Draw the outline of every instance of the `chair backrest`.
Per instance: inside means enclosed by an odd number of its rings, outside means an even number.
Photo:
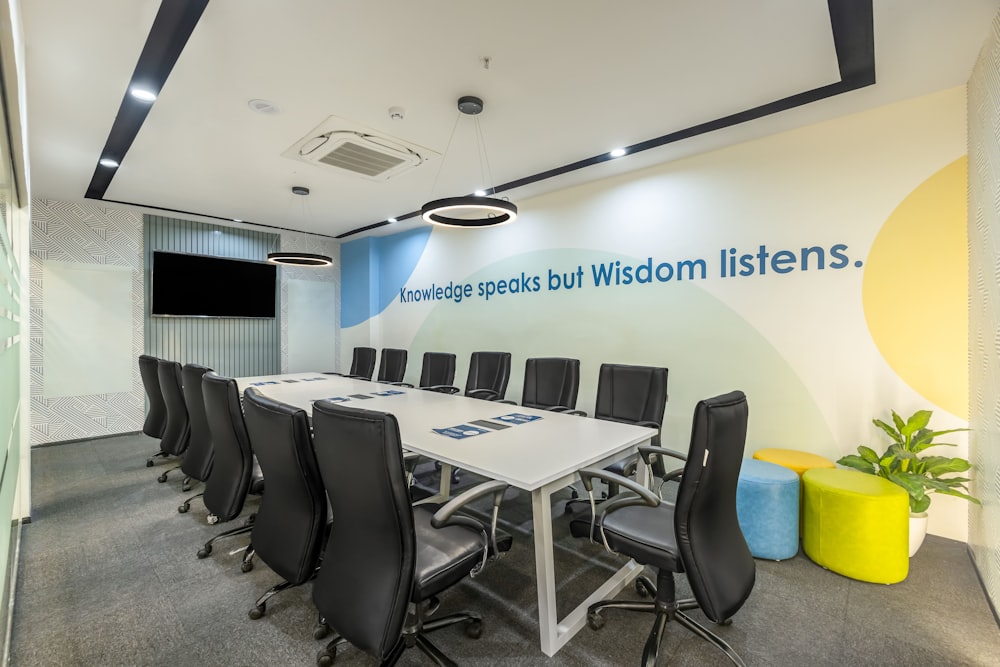
[[[415,540],[412,509],[406,482],[398,424],[394,415],[340,406],[324,400],[314,403],[313,418],[316,456],[334,517],[319,574],[313,586],[314,602],[328,624],[353,645],[383,659],[400,638],[413,585],[415,561]]]
[[[746,439],[748,408],[744,392],[735,392],[700,401],[695,408],[689,451],[677,495],[674,521],[678,547],[693,594],[704,614],[713,621],[721,622],[731,617],[743,604],[752,590],[755,578],[755,564],[738,522],[736,506],[736,490]]]
[[[406,349],[383,348],[381,352],[381,356],[377,378],[378,382],[402,382],[405,374],[408,354]]]
[[[190,435],[189,444],[180,468],[184,474],[199,481],[205,481],[208,477],[213,461],[213,443],[210,429],[208,425],[202,389],[202,377],[212,369],[198,364],[185,364],[182,368],[183,393],[190,423]]]
[[[526,360],[522,398],[522,406],[543,409],[560,406],[575,410],[578,395],[580,362],[576,359],[566,358],[531,358]]]
[[[158,372],[158,358],[145,354],[138,357],[140,374],[147,399],[148,409],[142,429],[142,433],[155,438],[161,438],[166,424],[166,408],[159,385]]]
[[[183,454],[188,447],[190,432],[190,424],[181,385],[181,365],[176,362],[160,359],[157,370],[160,389],[166,408],[166,421],[160,445],[162,451],[174,456]]]
[[[374,372],[376,360],[376,349],[369,347],[355,347],[353,351],[353,357],[350,375],[355,376],[363,377],[370,380]]]
[[[471,354],[466,386],[466,393],[478,389],[487,389],[496,393],[498,399],[504,398],[510,376],[511,354],[507,352],[477,351]]]
[[[251,387],[245,391],[243,404],[248,435],[267,487],[256,515],[251,537],[257,555],[273,570],[293,585],[304,583],[312,576],[319,558],[323,533],[326,523],[327,505],[316,463],[307,415],[304,410],[270,399]]]
[[[668,372],[667,368],[614,364],[601,364],[599,374],[594,418],[628,423],[651,422],[662,425],[664,411],[667,398],[667,382]]]
[[[418,387],[426,387],[444,385],[452,385],[454,381],[456,361],[456,355],[451,353],[425,352],[423,356],[421,374]]]
[[[207,422],[212,436],[213,448],[213,464],[205,485],[203,500],[207,509],[222,521],[231,520],[240,514],[250,486],[253,466],[253,455],[245,424],[237,383],[234,379],[207,372],[202,379],[202,389]]]

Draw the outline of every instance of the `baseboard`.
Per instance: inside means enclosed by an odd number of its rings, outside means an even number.
[[[134,431],[130,432],[127,432],[103,435],[74,439],[42,443],[30,446],[32,449],[50,447],[104,439],[126,436],[140,435],[142,431]]]
[[[10,645],[12,630],[12,624],[20,546],[21,532],[21,521],[13,520],[11,528],[11,532],[2,597],[0,597],[0,629],[3,633],[2,660],[0,665],[8,667],[10,659]]]
[[[1000,628],[1000,615],[991,597],[979,570],[971,547],[967,547],[967,551],[977,579],[986,599],[988,605],[991,611],[998,628]]]

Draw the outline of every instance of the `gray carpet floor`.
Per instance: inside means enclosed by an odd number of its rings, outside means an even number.
[[[154,479],[163,467],[145,468],[146,456],[156,449],[155,441],[139,434],[33,449],[33,521],[23,527],[11,645],[11,665],[312,665],[321,643],[311,637],[315,616],[308,584],[273,597],[265,617],[254,622],[246,616],[255,598],[279,579],[260,561],[250,573],[240,573],[239,559],[245,536],[220,543],[208,559],[196,559],[197,547],[224,527],[207,525],[205,508],[196,500],[187,515],[176,512],[182,498],[179,470],[163,485]],[[752,594],[731,625],[716,629],[750,665],[1000,665],[1000,634],[963,543],[930,536],[912,561],[907,581],[889,587],[850,580],[816,566],[804,554],[783,562],[757,561],[757,581]],[[484,616],[484,633],[479,640],[466,639],[459,625],[432,634],[435,643],[461,665],[637,665],[653,616],[609,610],[603,630],[583,629],[552,659],[539,652],[528,494],[510,492],[501,512],[515,538],[513,550],[474,580],[466,580],[443,596],[440,614],[460,609],[475,610]],[[558,590],[561,613],[573,608],[619,561],[591,544],[571,538],[564,519],[556,527]],[[660,649],[659,665],[730,665],[720,651],[672,623]],[[338,653],[337,665],[375,665],[375,661],[349,646]],[[431,664],[417,649],[406,650],[400,665]],[[619,597],[637,597],[630,588]]]

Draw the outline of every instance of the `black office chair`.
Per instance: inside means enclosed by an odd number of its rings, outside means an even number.
[[[403,349],[387,348],[382,348],[381,355],[377,377],[377,382],[394,383],[402,382],[405,374],[407,362],[407,350]]]
[[[251,535],[251,544],[257,556],[284,580],[261,595],[249,613],[250,619],[259,619],[265,614],[267,601],[281,591],[308,582],[314,575],[319,559],[327,518],[327,504],[316,463],[308,418],[304,410],[270,399],[253,388],[245,390],[243,404],[246,424],[252,448],[260,465],[267,487],[256,515]]]
[[[437,391],[444,393],[457,393],[459,389],[453,386],[456,364],[456,355],[451,353],[425,352],[422,358],[421,375],[417,386],[422,389]],[[394,383],[402,386],[413,387],[413,385],[402,382]]]
[[[601,364],[599,374],[594,417],[598,419],[638,425],[658,429],[651,441],[652,446],[660,446],[660,434],[667,397],[668,368],[617,364]],[[634,472],[637,460],[635,455],[609,465],[607,469],[619,475],[629,476]],[[613,484],[609,484],[608,497],[617,494],[618,490]]]
[[[470,363],[464,395],[469,397],[487,400],[498,400],[503,399],[509,381],[511,357],[509,352],[490,352],[479,351],[471,353]],[[457,393],[459,389],[453,386],[435,386],[427,388],[448,393]]]
[[[570,411],[576,408],[579,384],[580,360],[568,358],[531,358],[526,360],[521,405],[532,408],[556,411]]]
[[[148,409],[142,429],[144,434],[157,439],[162,438],[166,423],[166,408],[159,385],[158,370],[159,359],[153,356],[143,354],[138,357],[138,361],[141,379],[147,399]],[[147,459],[146,466],[151,468],[154,464],[154,458],[169,456],[161,449]]]
[[[210,429],[207,422],[202,391],[202,376],[212,369],[198,364],[185,364],[182,368],[182,389],[190,425],[189,444],[180,466],[181,471],[186,475],[182,485],[182,491],[189,491],[191,479],[203,483],[207,478],[213,462],[213,448]],[[191,501],[202,496],[201,492],[187,499],[179,506],[178,511],[184,513],[189,510]]]
[[[190,433],[190,423],[181,384],[181,365],[176,362],[160,359],[157,367],[160,390],[163,397],[167,413],[165,426],[161,440],[161,451],[170,456],[182,456],[186,451],[189,443]],[[179,463],[178,465],[161,473],[157,480],[161,483],[166,482],[168,473],[180,467]]]
[[[745,664],[726,642],[684,612],[698,607],[713,622],[726,626],[750,595],[755,579],[755,565],[739,525],[736,510],[736,490],[745,444],[748,410],[745,394],[738,391],[698,402],[695,409],[688,456],[657,447],[639,448],[647,462],[654,456],[686,460],[683,469],[664,474],[665,479],[680,479],[675,504],[668,503],[634,481],[597,468],[580,471],[594,508],[593,479],[598,478],[630,490],[571,520],[571,534],[603,544],[606,548],[657,569],[657,585],[640,576],[636,588],[654,596],[654,601],[634,602],[607,600],[589,606],[587,623],[596,630],[605,624],[601,611],[610,608],[656,613],[656,619],[643,651],[643,665],[653,666],[667,622],[674,620],[722,650],[736,666]],[[695,598],[676,600],[674,573],[685,573]]]
[[[317,401],[313,411],[316,456],[329,501],[333,518],[321,568],[313,587],[313,599],[325,620],[339,634],[318,654],[317,665],[332,665],[338,647],[348,642],[381,660],[383,665],[393,665],[405,647],[415,645],[440,665],[455,665],[426,638],[426,633],[458,623],[465,623],[466,635],[476,638],[481,635],[482,621],[479,615],[464,611],[426,622],[427,609],[438,594],[470,575],[477,575],[487,560],[510,548],[511,536],[496,533],[497,512],[507,483],[488,481],[457,497],[434,513],[422,506],[412,507],[408,492],[397,420],[390,414],[345,407],[326,401]],[[488,526],[457,511],[471,500],[490,495],[493,500],[492,524]]]
[[[264,482],[260,469],[256,464],[247,432],[237,384],[234,379],[209,372],[201,378],[206,417],[213,441],[213,464],[206,482],[202,501],[210,513],[207,521],[212,524],[233,520],[241,514],[248,495],[261,496],[264,491]],[[205,558],[212,553],[213,545],[218,540],[251,532],[256,515],[251,514],[241,526],[223,532],[210,539],[197,553],[198,558]],[[245,572],[252,569],[253,549],[249,547],[245,550],[241,569]]]

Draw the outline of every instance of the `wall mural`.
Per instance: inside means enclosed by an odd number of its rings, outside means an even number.
[[[964,91],[956,89],[520,202],[522,217],[515,225],[476,231],[429,228],[343,244],[342,365],[354,345],[409,348],[408,382],[417,381],[422,351],[450,351],[458,356],[457,384],[464,384],[469,354],[476,350],[509,350],[514,356],[508,399],[519,400],[526,357],[567,356],[581,359],[580,408],[592,412],[599,365],[604,362],[663,366],[669,368],[669,394],[663,430],[665,445],[684,449],[689,436],[691,414],[698,399],[738,388],[748,393],[751,413],[747,451],[770,446],[803,449],[835,459],[861,444],[880,442],[870,419],[923,408],[934,409],[936,428],[965,427],[968,409],[967,391]],[[963,540],[968,531],[965,501],[940,497],[933,505],[930,531]]]

